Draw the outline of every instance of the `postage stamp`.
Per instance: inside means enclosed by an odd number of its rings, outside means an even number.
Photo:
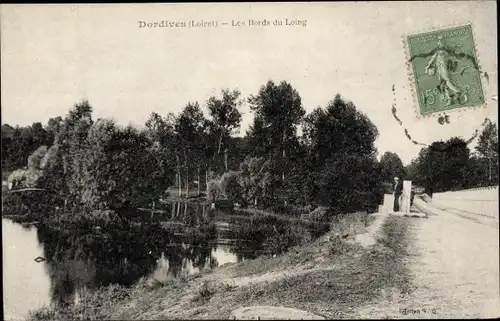
[[[415,89],[416,101],[420,115],[425,116],[450,110],[469,107],[479,107],[485,105],[485,96],[481,81],[481,73],[475,49],[472,26],[468,24],[451,28],[442,29],[424,33],[407,35],[405,39],[409,57],[411,79]]]

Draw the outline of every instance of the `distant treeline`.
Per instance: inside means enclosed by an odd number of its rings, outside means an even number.
[[[435,142],[421,150],[417,156],[406,169],[408,178],[412,180],[417,184],[426,188],[427,193],[431,194],[435,192],[439,192],[472,188],[477,187],[499,185],[498,129],[495,123],[488,121],[485,127],[479,136],[477,145],[472,152],[467,143],[463,139],[455,137],[448,140]]]
[[[39,122],[30,127],[14,128],[8,125],[2,125],[2,170],[13,171],[8,180],[22,186],[34,186],[48,188],[65,196],[72,208],[106,209],[126,203],[133,206],[143,206],[157,199],[170,187],[177,186],[179,195],[206,194],[208,198],[228,198],[245,206],[282,208],[288,206],[325,206],[336,212],[372,211],[376,209],[384,192],[382,182],[391,182],[393,176],[398,175],[435,190],[452,186],[472,184],[471,176],[484,183],[485,175],[478,170],[484,168],[485,154],[477,156],[477,164],[472,167],[467,147],[460,144],[442,150],[439,155],[433,152],[423,153],[406,169],[396,154],[386,152],[379,163],[374,143],[379,133],[374,124],[350,102],[337,95],[324,107],[319,107],[306,115],[299,93],[287,82],[276,83],[269,81],[255,94],[243,99],[238,90],[222,90],[220,96],[209,97],[205,104],[206,117],[198,102],[189,102],[179,114],[170,113],[163,115],[152,113],[144,126],[138,128],[131,126],[123,127],[108,119],[92,119],[92,106],[86,101],[76,104],[66,116],[50,119],[44,129]],[[241,121],[241,105],[247,102],[254,116],[252,125],[243,137],[235,137],[239,130]],[[448,173],[452,169],[459,169],[462,181],[454,180],[450,186],[435,177],[456,177]],[[490,145],[487,154],[492,163],[492,179],[498,181],[498,156],[493,158]],[[468,165],[467,169],[460,167],[463,161]]]

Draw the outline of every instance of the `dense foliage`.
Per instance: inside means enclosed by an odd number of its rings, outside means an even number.
[[[454,137],[446,141],[438,141],[422,149],[417,156],[406,169],[408,173],[408,178],[413,180],[417,184],[423,186],[428,194],[445,191],[462,189],[485,186],[497,185],[499,164],[498,153],[498,133],[496,124],[489,121],[485,127],[479,137],[475,152],[471,152],[466,142],[462,138]]]
[[[179,114],[168,113],[165,117],[153,112],[142,128],[123,127],[108,119],[92,119],[92,106],[86,101],[76,104],[65,117],[52,118],[44,128],[39,122],[25,128],[2,125],[2,170],[10,172],[9,182],[15,182],[17,187],[43,187],[62,195],[71,209],[101,210],[123,206],[142,207],[147,206],[164,194],[168,188],[180,197],[206,196],[210,200],[226,198],[245,206],[264,208],[323,206],[333,213],[375,210],[384,191],[382,184],[391,182],[394,176],[410,179],[432,192],[489,184],[498,183],[498,140],[496,124],[489,123],[481,134],[475,153],[471,153],[465,142],[459,138],[453,138],[445,142],[436,142],[422,150],[417,158],[405,168],[396,153],[386,152],[377,162],[375,144],[379,132],[374,124],[350,102],[337,95],[329,103],[306,114],[300,95],[289,83],[269,81],[245,101],[238,90],[222,89],[220,97],[209,97],[206,103],[207,118],[198,102],[188,102]],[[247,101],[254,116],[253,122],[244,137],[233,137],[239,130],[242,116],[240,108]]]

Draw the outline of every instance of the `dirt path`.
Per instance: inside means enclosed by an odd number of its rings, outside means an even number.
[[[420,318],[491,318],[500,316],[499,251],[499,232],[498,225],[430,207],[433,212],[428,212],[428,219],[412,219],[413,244],[410,253],[408,268],[413,277],[414,289],[408,296],[404,297],[400,295],[387,295],[384,302],[376,306],[367,307],[362,314],[375,318],[381,317]]]

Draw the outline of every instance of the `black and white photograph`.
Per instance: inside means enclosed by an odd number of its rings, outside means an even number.
[[[498,120],[497,5],[496,1],[344,1],[340,2],[294,2],[71,4],[0,4],[3,319],[34,321],[63,320],[271,320],[500,318],[500,262]]]

